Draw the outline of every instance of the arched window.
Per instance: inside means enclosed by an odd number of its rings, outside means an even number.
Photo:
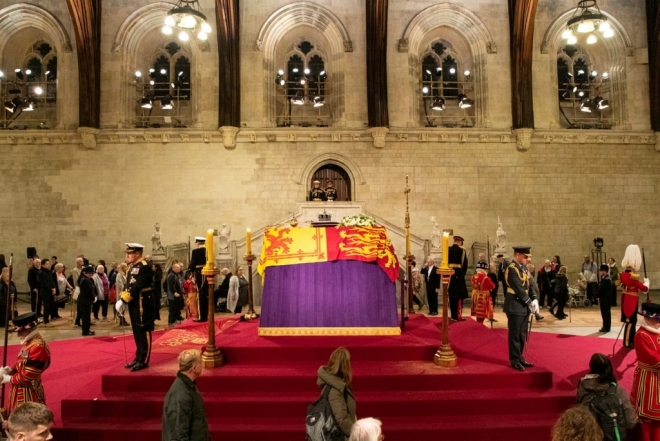
[[[185,127],[191,122],[192,110],[190,103],[191,97],[191,64],[189,55],[176,42],[168,42],[154,54],[148,70],[148,78],[143,79],[141,71],[136,72],[136,84],[141,94],[136,105],[136,127]]]
[[[473,127],[475,123],[475,115],[474,100],[470,98],[474,93],[474,87],[470,70],[468,66],[462,66],[459,56],[448,41],[438,40],[431,43],[421,57],[421,94],[422,98],[420,102],[423,107],[421,114],[426,127],[434,127],[441,125],[447,127]]]
[[[49,43],[43,40],[38,40],[27,48],[23,53],[22,61],[19,65],[5,71],[0,79],[0,100],[3,104],[3,108],[0,123],[5,128],[53,128],[57,122],[56,94],[57,84],[57,57],[54,47]]]
[[[562,115],[562,126],[572,128],[611,128],[612,124],[609,98],[610,90],[609,73],[598,69],[587,52],[581,47],[577,45],[568,45],[559,49],[557,57],[557,82],[559,101],[559,108]]]
[[[328,76],[325,70],[324,54],[317,49],[311,42],[304,39],[288,51],[286,58],[286,69],[278,70],[275,81],[278,86],[277,125],[281,127],[294,125],[304,127],[315,126],[324,127],[330,124],[330,112],[326,106],[328,97],[327,82]]]
[[[326,164],[319,168],[315,171],[309,184],[310,189],[314,180],[319,180],[321,184],[321,188],[326,189],[328,186],[328,182],[332,182],[337,192],[337,197],[336,201],[351,201],[351,182],[350,177],[344,169],[338,165],[332,164]]]

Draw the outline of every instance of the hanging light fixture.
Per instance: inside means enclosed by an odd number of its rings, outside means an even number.
[[[459,102],[459,107],[462,109],[466,109],[472,107],[473,104],[474,106],[474,100],[471,99],[466,96],[467,95],[460,93],[457,98]]]
[[[588,45],[595,44],[598,40],[596,33],[597,30],[603,38],[610,38],[614,36],[614,32],[611,27],[606,16],[600,11],[596,0],[579,0],[577,7],[573,15],[567,24],[567,28],[562,34],[562,38],[567,40],[567,44],[577,44],[577,38],[575,34],[588,36],[586,41]]]
[[[165,95],[165,97],[161,98],[161,109],[164,110],[172,110],[173,108],[171,97],[170,95]]]
[[[435,97],[431,108],[437,111],[441,111],[445,110],[445,99],[442,97]]]
[[[167,35],[171,35],[174,27],[180,30],[178,36],[181,41],[188,41],[189,37],[188,32],[192,32],[200,40],[204,41],[208,39],[208,35],[212,30],[211,26],[207,23],[207,17],[201,12],[201,8],[198,0],[178,0],[174,7],[167,14],[162,32]]]

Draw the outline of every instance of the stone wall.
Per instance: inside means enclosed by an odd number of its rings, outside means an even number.
[[[265,21],[288,1],[241,1],[242,123],[235,148],[225,148],[217,125],[217,48],[214,35],[205,46],[192,47],[194,77],[201,80],[195,127],[179,130],[139,130],[127,128],[122,121],[128,101],[126,80],[134,68],[115,43],[121,27],[139,7],[159,3],[122,0],[104,0],[103,45],[102,131],[84,135],[75,130],[76,93],[62,94],[66,130],[36,131],[0,131],[0,183],[1,189],[0,252],[16,254],[16,278],[20,289],[25,289],[25,247],[36,246],[41,256],[56,254],[70,266],[81,251],[91,259],[122,260],[123,242],[135,241],[149,244],[154,222],[161,222],[164,244],[179,243],[225,223],[232,227],[235,239],[248,226],[256,230],[287,217],[306,196],[307,171],[329,158],[363,180],[354,181],[355,194],[366,210],[396,225],[403,226],[405,175],[411,178],[411,218],[413,235],[429,239],[432,231],[431,216],[436,216],[441,228],[451,228],[466,238],[466,245],[494,238],[500,215],[511,244],[532,244],[535,263],[559,253],[573,277],[596,235],[605,238],[605,250],[619,260],[629,242],[645,246],[652,278],[660,275],[657,194],[660,187],[660,156],[654,149],[657,137],[649,130],[644,2],[640,0],[601,0],[601,8],[616,17],[626,31],[630,45],[625,50],[627,124],[614,131],[560,130],[552,98],[556,100],[556,87],[552,75],[553,54],[543,54],[541,42],[555,18],[575,6],[574,0],[540,1],[535,34],[534,77],[536,127],[528,147],[516,143],[524,134],[511,133],[507,8],[506,0],[448,2],[470,12],[485,26],[493,42],[465,40],[475,48],[485,48],[487,123],[482,129],[426,129],[411,119],[414,79],[410,77],[410,55],[400,50],[399,41],[411,20],[436,1],[390,1],[388,69],[391,128],[384,148],[376,148],[366,126],[364,4],[350,0],[318,1],[340,20],[350,38],[352,51],[343,52],[345,99],[344,123],[334,128],[269,128],[264,105],[264,53],[255,48],[257,36]],[[66,70],[60,72],[61,81],[69,87],[76,74],[75,39],[67,9],[46,0],[31,1],[50,11],[60,22],[73,44]],[[201,0],[205,13],[213,15],[213,1]],[[16,3],[0,0],[0,9]],[[302,35],[300,26],[291,31]]]

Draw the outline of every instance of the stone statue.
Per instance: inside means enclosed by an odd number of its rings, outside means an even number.
[[[440,249],[441,247],[441,232],[439,226],[434,215],[431,218],[433,225],[431,241],[432,247],[434,249]]]
[[[496,242],[496,250],[497,252],[501,252],[506,250],[506,244],[507,236],[500,221],[500,217],[498,215],[498,228],[496,234],[497,237]]]
[[[152,254],[164,254],[165,250],[161,242],[161,225],[157,222],[154,226],[155,230],[152,236]]]
[[[228,249],[230,236],[231,234],[231,228],[229,227],[225,224],[224,223],[218,237],[219,243],[219,249],[221,252],[229,250]]]

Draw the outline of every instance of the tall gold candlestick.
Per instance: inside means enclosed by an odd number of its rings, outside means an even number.
[[[208,271],[215,269],[214,243],[213,237],[214,237],[214,229],[208,229],[206,236],[206,241],[205,245],[206,249],[206,264],[204,269]]]
[[[246,255],[252,255],[252,234],[250,228],[247,228],[246,233]]]
[[[442,259],[440,269],[444,270],[449,269],[448,263],[449,233],[448,231],[444,231],[443,233],[442,248]]]

